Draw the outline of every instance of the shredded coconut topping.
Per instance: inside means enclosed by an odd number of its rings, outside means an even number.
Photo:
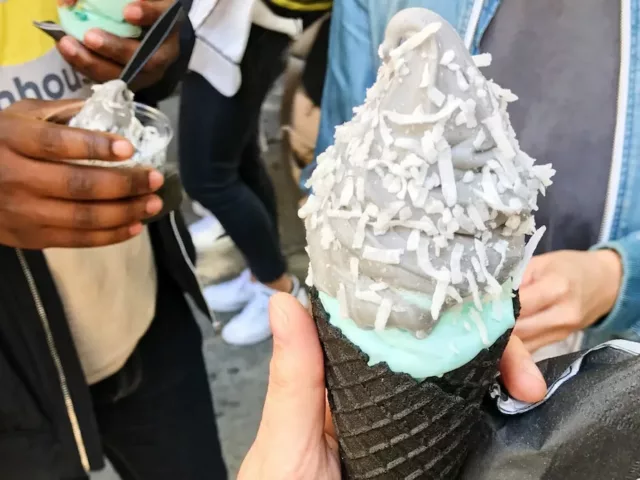
[[[434,14],[434,21],[400,43],[390,33],[380,49],[383,62],[374,85],[368,91],[364,105],[355,109],[353,119],[336,129],[335,144],[318,157],[318,165],[308,184],[314,192],[299,213],[306,223],[314,283],[321,290],[338,298],[341,306],[349,300],[350,317],[360,326],[381,329],[392,327],[407,329],[418,336],[427,334],[443,312],[471,298],[475,307],[471,318],[485,343],[487,335],[481,314],[483,303],[501,294],[503,283],[513,278],[516,287],[544,229],[536,229],[533,213],[537,208],[537,195],[549,186],[554,172],[550,165],[538,165],[520,148],[509,120],[507,104],[518,98],[510,91],[486,80],[477,68],[489,65],[492,57],[488,54],[471,57],[453,28]],[[429,307],[412,299],[426,297]],[[526,247],[525,237],[533,235]]]
[[[156,168],[163,167],[166,161],[166,145],[168,140],[162,136],[156,127],[149,125],[144,125],[136,116],[133,92],[129,90],[127,84],[121,80],[114,80],[92,87],[93,93],[76,116],[68,124],[73,127],[116,134],[126,138],[131,142],[135,150],[133,157],[125,162],[120,162],[119,166],[147,166]],[[88,165],[108,166],[109,162],[98,161],[89,159],[82,162]]]

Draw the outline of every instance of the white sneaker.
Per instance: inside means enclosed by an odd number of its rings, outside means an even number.
[[[251,281],[251,273],[247,268],[236,278],[232,280],[204,288],[203,294],[209,308],[215,312],[236,312],[242,310],[252,299],[256,294],[255,284]]]
[[[237,346],[247,346],[259,343],[267,339],[271,336],[271,332],[269,323],[268,306],[270,297],[278,292],[262,284],[257,283],[255,286],[255,294],[253,298],[241,312],[230,320],[222,329],[222,338],[226,343]],[[306,308],[309,302],[307,294],[297,278],[292,275],[293,286],[292,293],[302,304]]]
[[[224,235],[225,232],[222,226],[215,216],[209,215],[197,221],[189,226],[189,231],[191,235],[196,251],[200,253],[212,249],[217,239]]]

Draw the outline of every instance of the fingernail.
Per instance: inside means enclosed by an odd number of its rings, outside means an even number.
[[[164,176],[159,172],[155,170],[154,170],[149,173],[149,185],[151,189],[155,191],[156,190],[162,186],[164,182]]]
[[[130,227],[129,230],[130,235],[134,236],[138,235],[142,232],[143,228],[143,225],[140,223],[136,224],[135,224]]]
[[[75,56],[78,54],[78,50],[76,42],[74,39],[68,36],[64,36],[59,42],[59,46],[64,53],[69,56]]]
[[[134,151],[132,146],[129,141],[123,140],[117,140],[112,143],[112,153],[117,156],[124,159],[129,158],[133,155]]]
[[[90,30],[85,34],[84,41],[86,45],[92,48],[101,48],[104,44],[104,39],[103,35],[98,32],[94,30]]]
[[[142,8],[136,5],[129,5],[125,10],[125,15],[128,19],[133,20],[141,20],[143,16],[143,13]]]
[[[161,211],[163,204],[162,200],[158,197],[154,196],[147,202],[146,207],[146,213],[150,215],[154,215]]]

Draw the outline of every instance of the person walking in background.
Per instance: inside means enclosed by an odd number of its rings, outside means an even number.
[[[336,0],[332,16],[329,58],[316,153],[320,154],[333,142],[333,129],[351,118],[353,108],[363,102],[367,88],[373,84],[379,62],[378,51],[388,20],[401,9],[409,7],[428,7],[455,25],[472,53],[491,52],[494,62],[485,71],[487,76],[519,93],[521,99],[509,108],[512,122],[524,151],[543,163],[551,163],[557,171],[553,188],[540,201],[535,220],[548,228],[525,275],[520,291],[522,311],[514,331],[532,352],[553,344],[557,353],[578,348],[580,343],[572,340],[586,328],[586,345],[594,345],[615,335],[640,340],[640,210],[632,207],[640,202],[640,108],[640,76],[635,74],[640,67],[640,29],[634,19],[640,9],[640,0],[590,0],[583,2],[544,0],[533,2],[522,0]],[[312,163],[300,180],[304,184],[314,167]]]
[[[89,471],[102,469],[105,453],[123,480],[225,480],[227,475],[218,438],[210,389],[202,351],[202,335],[193,313],[209,315],[192,266],[193,250],[184,224],[178,212],[145,227],[141,224],[160,211],[163,203],[155,194],[165,181],[158,171],[145,169],[91,168],[60,161],[69,159],[124,160],[134,155],[132,144],[120,137],[62,126],[70,118],[51,116],[69,104],[64,99],[88,97],[91,83],[115,79],[139,45],[139,40],[118,38],[101,30],[89,30],[82,42],[66,35],[57,44],[31,24],[35,20],[57,20],[56,0],[5,0],[0,2],[0,477],[4,480],[89,479]],[[185,70],[194,37],[188,24],[171,34],[135,82],[136,100],[152,104],[170,95]],[[123,12],[127,21],[146,28],[154,23],[173,1],[133,1]],[[185,294],[194,302],[195,311],[190,310]]]
[[[197,39],[188,72],[183,83],[180,122],[181,175],[187,193],[215,216],[246,259],[249,268],[238,278],[228,283],[207,287],[205,294],[210,308],[215,311],[240,311],[222,330],[223,340],[232,345],[251,345],[267,339],[271,334],[268,321],[268,300],[276,291],[291,293],[304,304],[308,302],[305,291],[298,278],[287,273],[287,265],[280,246],[275,192],[262,158],[259,143],[259,126],[260,110],[268,92],[284,70],[286,50],[291,41],[309,24],[331,8],[331,2],[326,0],[219,0],[192,11],[191,18],[196,30]]]

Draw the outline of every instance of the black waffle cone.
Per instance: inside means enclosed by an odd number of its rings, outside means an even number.
[[[504,334],[488,349],[482,351],[469,363],[439,378],[433,377],[417,382],[410,375],[393,373],[385,363],[369,367],[368,356],[344,337],[340,331],[329,324],[327,314],[318,298],[317,290],[311,289],[313,312],[324,352],[328,397],[339,442],[344,480],[374,479],[378,480],[455,479],[473,442],[481,416],[480,405],[498,371],[498,363],[508,341],[511,331]],[[520,303],[516,294],[514,305],[517,317]]]

